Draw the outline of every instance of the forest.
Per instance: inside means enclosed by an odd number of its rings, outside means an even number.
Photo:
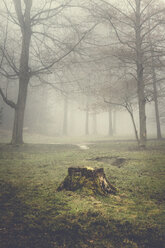
[[[163,248],[165,243],[165,107],[165,4],[165,0],[2,0],[0,6],[0,200],[0,243],[2,248],[93,248]]]

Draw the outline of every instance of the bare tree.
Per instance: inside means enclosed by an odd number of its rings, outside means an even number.
[[[148,45],[148,34],[152,32],[159,26],[161,22],[161,18],[156,18],[164,11],[164,7],[160,8],[153,8],[153,10],[149,15],[147,11],[150,6],[154,6],[154,1],[146,0],[142,0],[126,1],[122,3],[117,6],[109,1],[103,0],[95,1],[95,12],[94,17],[101,20],[103,22],[111,24],[110,25],[113,39],[115,34],[119,43],[113,48],[113,53],[119,60],[124,62],[124,67],[126,64],[126,69],[128,74],[135,78],[137,83],[137,92],[139,113],[140,133],[140,146],[146,146],[146,138],[147,134],[146,129],[146,110],[145,79],[144,75],[146,66],[146,57],[149,52]],[[149,18],[154,18],[155,20],[154,24],[148,29],[147,27]]]
[[[159,72],[162,67],[161,64],[161,58],[164,58],[164,50],[163,46],[165,41],[164,36],[162,33],[164,27],[161,26],[163,25],[159,25],[159,27],[151,32],[148,33],[148,39],[149,45],[148,45],[150,52],[147,62],[148,62],[149,72],[151,75],[151,80],[153,88],[153,90],[151,90],[152,94],[152,96],[150,93],[150,101],[154,100],[155,110],[156,127],[157,133],[157,139],[161,139],[162,138],[161,129],[160,119],[159,108],[159,91],[160,83],[165,80],[164,79],[164,75],[162,79],[162,71],[159,76],[158,70]],[[151,30],[151,26],[152,27],[156,21],[149,18],[148,21],[148,30]],[[151,11],[149,7],[148,11],[148,15],[150,15]],[[162,23],[163,19],[165,19],[161,16],[159,17]]]
[[[136,91],[135,82],[129,81],[128,78],[125,78],[125,81],[118,82],[117,84],[112,82],[102,90],[103,94],[102,97],[104,98],[104,102],[110,106],[112,108],[114,106],[118,107],[120,109],[125,109],[131,118],[131,120],[133,127],[136,140],[139,146],[139,144],[140,144],[138,132],[136,124],[134,115],[134,111],[136,108],[137,104],[136,95]]]
[[[7,13],[6,15],[12,24],[8,30],[9,36],[13,31],[13,26],[15,34],[18,33],[18,43],[21,48],[16,51],[12,49],[11,44],[9,49],[9,44],[7,47],[7,42],[13,42],[8,36],[5,41],[5,45],[1,46],[1,50],[3,59],[1,61],[1,75],[13,80],[18,78],[19,84],[18,97],[16,103],[8,99],[4,93],[2,88],[0,88],[0,93],[5,103],[14,109],[15,113],[14,123],[11,144],[23,144],[23,129],[24,117],[27,95],[29,82],[36,76],[46,73],[52,73],[51,69],[65,58],[72,52],[73,52],[90,30],[78,33],[74,26],[69,22],[70,20],[67,16],[71,6],[70,7],[71,0],[65,0],[61,3],[53,1],[42,1],[40,6],[36,3],[37,5],[33,6],[34,2],[33,0],[3,0],[4,5]],[[61,32],[55,33],[56,28],[64,29],[61,40],[59,36]],[[62,14],[66,9],[66,14]],[[14,34],[13,39],[17,39]],[[73,29],[70,29],[71,25]],[[60,18],[58,19],[59,14]]]

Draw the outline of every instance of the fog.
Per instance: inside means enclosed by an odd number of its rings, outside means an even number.
[[[1,122],[0,127],[1,136],[6,135],[12,137],[12,143],[23,143],[23,134],[30,137],[34,135],[53,137],[56,143],[56,137],[80,137],[84,136],[99,137],[109,137],[113,139],[137,139],[144,145],[146,138],[163,138],[165,130],[165,113],[163,107],[165,102],[164,59],[164,1],[158,1],[141,0],[120,2],[113,0],[105,1],[101,0],[85,1],[50,1],[43,0],[24,2],[5,0],[0,10],[1,28],[1,55],[0,74],[1,78],[0,85],[1,92],[0,103],[1,112],[0,117]]]
[[[54,142],[56,142],[56,137],[66,136],[73,137],[77,137],[86,136],[86,113],[84,103],[75,102],[74,99],[68,99],[67,110],[67,131],[64,135],[63,131],[64,119],[64,109],[65,105],[64,100],[64,96],[56,94],[55,90],[42,88],[40,89],[30,89],[28,97],[25,115],[24,128],[24,134],[31,136],[35,134],[39,135],[46,136],[54,137]],[[112,111],[112,116],[113,134],[109,134],[109,113],[106,111],[99,111],[96,115],[96,121],[94,121],[95,113],[89,111],[89,131],[88,136],[105,137],[109,137],[112,139],[134,139],[134,132],[132,124],[130,117],[126,111],[122,110]],[[4,130],[11,130],[13,125],[14,113],[8,106],[1,102],[3,109],[3,117],[1,125],[1,132]],[[147,124],[148,136],[152,138],[156,137],[156,126],[154,114],[154,104],[152,103],[147,106],[148,120]],[[135,116],[137,125],[138,127],[138,112],[136,109]],[[162,130],[164,133],[165,127],[162,124]]]

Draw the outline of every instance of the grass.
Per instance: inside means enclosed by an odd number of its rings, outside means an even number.
[[[20,147],[13,147],[3,144],[0,145],[0,243],[2,248],[49,248],[53,247],[82,248],[89,247],[104,248],[163,248],[165,241],[164,233],[165,227],[165,141],[158,142],[154,141],[150,141],[146,150],[139,151],[133,141],[126,142],[116,141],[100,140],[89,143],[90,150],[81,150],[77,145],[61,144],[44,145],[26,144]],[[67,191],[61,192],[57,192],[57,188],[67,174],[67,169],[71,166],[103,167],[109,180],[118,190],[118,194],[105,197],[88,195],[83,192],[73,192]],[[122,158],[122,163],[118,167],[118,159]]]

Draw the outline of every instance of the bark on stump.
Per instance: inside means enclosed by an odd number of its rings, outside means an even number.
[[[63,190],[67,190],[72,191],[81,190],[87,193],[92,194],[99,194],[101,195],[114,194],[116,193],[116,189],[107,179],[105,175],[104,170],[103,168],[95,168],[97,169],[89,168],[82,168],[78,167],[78,168],[77,168],[72,167],[68,168],[68,174],[64,180],[60,185],[57,190],[59,191]]]

